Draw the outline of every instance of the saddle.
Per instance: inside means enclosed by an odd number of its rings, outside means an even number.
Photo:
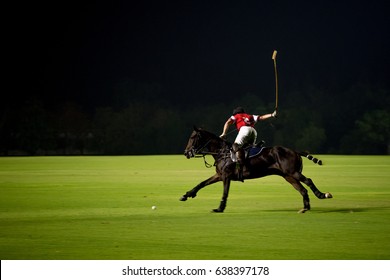
[[[251,146],[244,148],[245,154],[245,159],[251,158],[256,156],[260,154],[264,148],[265,141],[263,140],[260,141],[260,142],[252,146]]]
[[[245,149],[245,158],[251,158],[256,156],[260,154],[264,148],[263,146],[257,147],[259,146],[252,146]]]
[[[263,145],[266,143],[263,141],[261,141],[255,145],[251,146],[248,146],[244,148],[245,155],[245,159],[251,158],[256,156],[260,154],[265,147]],[[231,159],[235,162],[237,161],[235,153],[231,152]]]

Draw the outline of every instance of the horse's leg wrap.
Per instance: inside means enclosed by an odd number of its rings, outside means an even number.
[[[186,201],[190,196],[190,198],[194,198],[196,197],[196,193],[194,194],[193,194],[189,191],[187,192],[185,192],[187,193],[183,195],[180,199],[180,201]]]
[[[333,197],[331,193],[323,193],[318,189],[310,178],[307,178],[302,175],[305,179],[303,182],[304,183],[310,187],[310,188],[317,198],[322,199],[331,198]]]
[[[212,212],[219,213],[225,212],[224,211],[226,207],[227,201],[222,200],[220,203],[220,205],[217,209],[213,209]]]

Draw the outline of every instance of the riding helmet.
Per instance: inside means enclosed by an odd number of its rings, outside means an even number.
[[[244,109],[242,107],[238,107],[233,110],[233,115],[240,114],[241,113],[245,113]]]

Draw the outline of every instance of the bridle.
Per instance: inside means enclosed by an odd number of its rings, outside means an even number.
[[[188,150],[186,152],[190,158],[191,157],[198,158],[203,157],[204,162],[206,167],[209,168],[215,166],[215,162],[213,165],[208,163],[206,160],[206,155],[211,155],[215,156],[222,155],[225,157],[229,157],[230,151],[227,151],[226,147],[222,148],[217,152],[213,152],[209,151],[207,147],[210,143],[212,140],[211,136],[202,146],[196,149],[195,150],[194,145]],[[193,143],[197,144],[202,136],[200,132],[196,132],[196,138]]]

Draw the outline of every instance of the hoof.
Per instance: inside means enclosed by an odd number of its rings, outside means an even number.
[[[180,201],[186,201],[187,199],[187,197],[186,196],[182,196],[180,199]]]
[[[333,198],[332,194],[330,193],[325,193],[325,198]]]
[[[224,210],[218,209],[213,209],[212,212],[215,213],[223,213]]]
[[[300,210],[296,213],[302,214],[300,213],[304,213],[310,209],[304,209],[306,208]]]

